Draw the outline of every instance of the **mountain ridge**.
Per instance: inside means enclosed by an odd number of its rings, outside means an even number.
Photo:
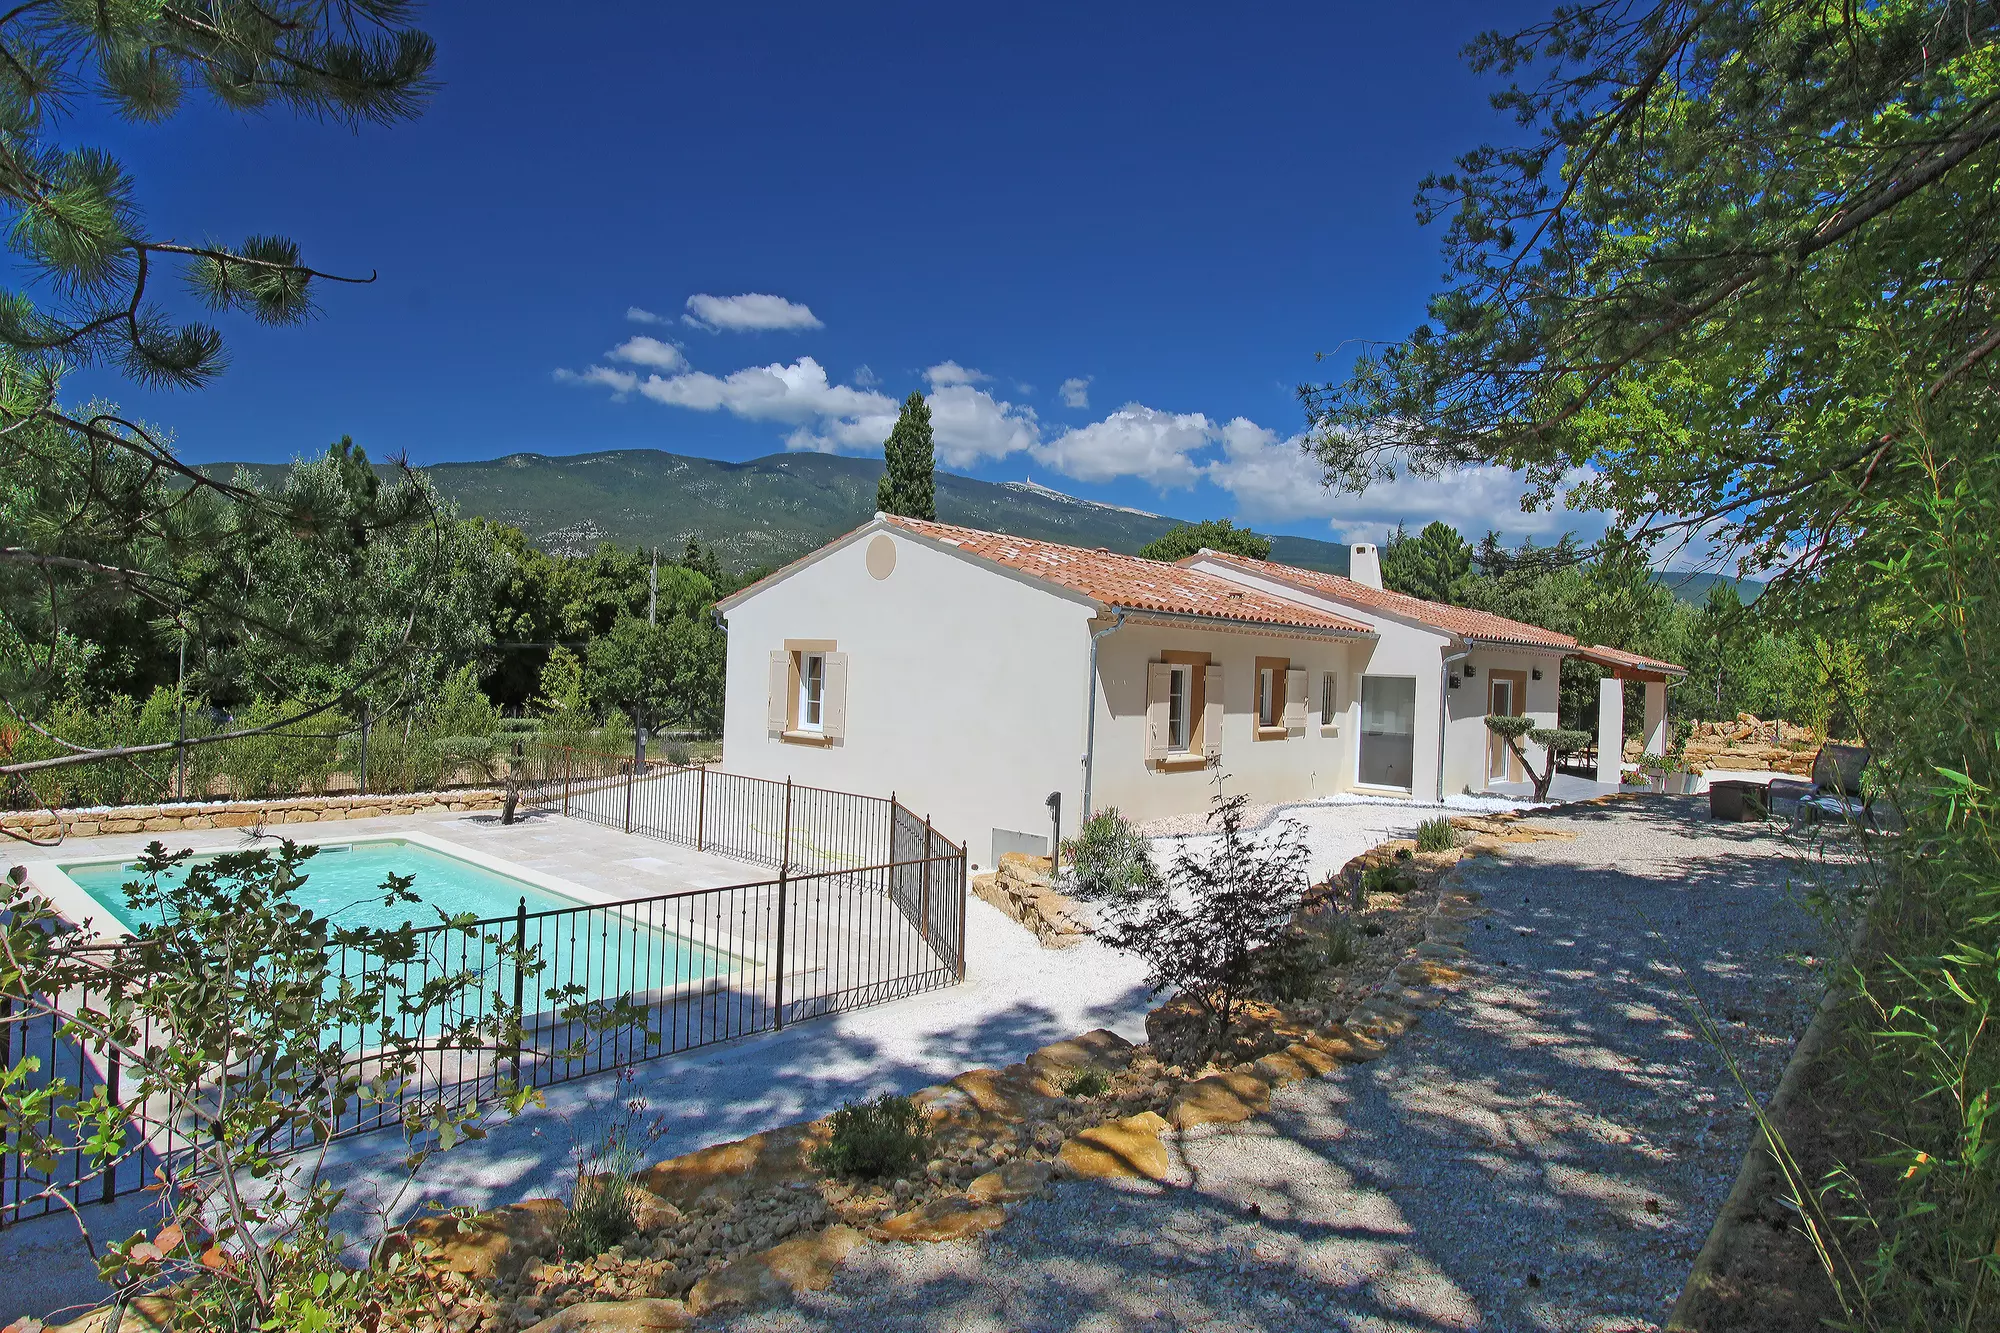
[[[534,543],[555,554],[581,556],[605,540],[677,553],[691,535],[716,549],[723,565],[738,571],[785,563],[854,528],[873,514],[881,459],[814,453],[777,453],[737,463],[648,449],[618,449],[564,456],[522,451],[487,460],[447,462],[418,467],[463,513],[517,525]],[[991,482],[939,470],[936,474],[939,520],[1029,538],[1133,554],[1183,519],[1076,497],[1030,481]],[[1347,544],[1275,533],[1271,558],[1284,563],[1345,575],[1350,570]],[[1722,574],[1657,574],[1681,599],[1699,604]],[[241,467],[268,486],[280,483],[289,464],[223,464],[204,465],[219,474]],[[1748,580],[1738,583],[1745,600],[1753,600],[1763,585]],[[389,476],[396,465],[378,462],[377,471]]]

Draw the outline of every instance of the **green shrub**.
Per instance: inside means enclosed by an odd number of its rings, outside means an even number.
[[[1261,952],[1258,989],[1263,998],[1279,1002],[1298,1002],[1316,998],[1327,973],[1353,961],[1355,954],[1353,932],[1345,922],[1335,921],[1327,925],[1299,925]]]
[[[1380,863],[1366,868],[1362,874],[1361,885],[1363,893],[1386,893],[1400,895],[1414,890],[1417,886],[1415,879],[1402,867],[1393,863]]]
[[[930,1141],[922,1126],[921,1114],[906,1096],[885,1094],[873,1100],[849,1103],[832,1114],[830,1140],[812,1152],[813,1167],[830,1175],[866,1180],[881,1180],[901,1175],[927,1156]]]
[[[685,741],[670,741],[665,748],[666,763],[676,767],[688,767],[692,761],[692,751]]]
[[[1064,889],[1079,900],[1117,905],[1145,895],[1156,876],[1147,841],[1116,808],[1105,808],[1086,820],[1075,837],[1064,841],[1061,850],[1071,865]]]
[[[1417,850],[1424,852],[1440,852],[1452,850],[1458,845],[1457,834],[1448,817],[1440,816],[1423,821],[1418,827],[1416,834]]]
[[[1103,1095],[1110,1087],[1109,1077],[1100,1069],[1087,1065],[1063,1070],[1056,1081],[1059,1088],[1067,1096],[1079,1098],[1093,1098]]]
[[[573,1191],[570,1206],[558,1225],[556,1238],[565,1258],[580,1259],[598,1256],[628,1238],[636,1228],[632,1183],[627,1174],[607,1169],[591,1174],[580,1174]]]

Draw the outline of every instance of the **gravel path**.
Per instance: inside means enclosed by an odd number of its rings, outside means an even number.
[[[1581,1330],[1610,1333],[1655,1329],[1669,1310],[1747,1146],[1751,1120],[1717,1051],[1694,1032],[1689,994],[1701,997],[1752,1089],[1767,1097],[1817,997],[1809,960],[1820,934],[1796,902],[1782,843],[1757,827],[1708,824],[1691,801],[1652,800],[1541,820],[1576,838],[1511,847],[1507,859],[1469,862],[1465,878],[1493,911],[1471,933],[1481,969],[1378,1062],[1279,1090],[1269,1115],[1240,1126],[1202,1128],[1180,1139],[1181,1178],[1163,1185],[1066,1183],[979,1242],[869,1247],[826,1293],[728,1322],[730,1329],[1089,1330]]]

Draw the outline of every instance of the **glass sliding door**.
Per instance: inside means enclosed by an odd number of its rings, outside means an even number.
[[[1412,788],[1415,729],[1415,677],[1362,676],[1361,687],[1361,733],[1359,755],[1359,781],[1364,784],[1408,790]]]

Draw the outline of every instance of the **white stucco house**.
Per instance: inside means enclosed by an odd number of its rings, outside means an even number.
[[[723,743],[730,770],[825,787],[896,794],[988,865],[1004,850],[1047,850],[1049,795],[1059,792],[1065,833],[1088,811],[1113,805],[1136,821],[1204,809],[1222,773],[1227,790],[1264,803],[1353,791],[1424,801],[1522,776],[1482,724],[1488,711],[1526,714],[1554,726],[1560,659],[1584,654],[1628,672],[1660,675],[1658,722],[1647,690],[1648,727],[1664,749],[1664,679],[1679,669],[1637,657],[1615,664],[1547,629],[1383,591],[1373,546],[1356,545],[1352,579],[1205,551],[1176,565],[883,514],[717,605],[730,630]],[[1622,687],[1608,689],[1600,724],[1622,732]]]

